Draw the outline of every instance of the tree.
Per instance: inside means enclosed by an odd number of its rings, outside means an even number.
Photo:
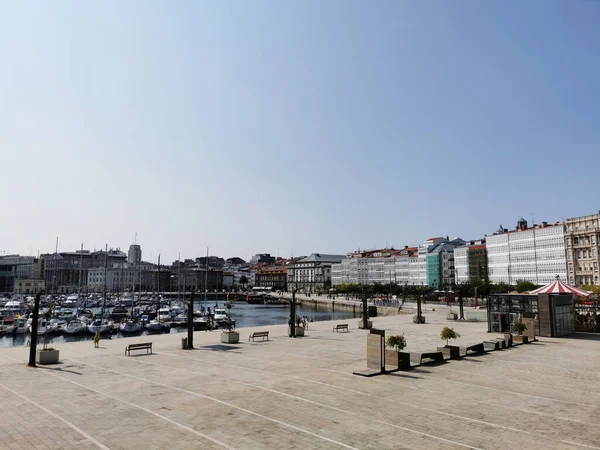
[[[386,340],[386,346],[395,348],[397,350],[395,351],[400,351],[404,349],[406,346],[406,340],[404,336],[405,335],[390,335]]]
[[[446,340],[446,345],[448,345],[450,339],[455,339],[460,337],[460,334],[455,331],[451,328],[447,326],[443,328],[441,332],[440,337],[442,340]]]
[[[519,293],[523,293],[531,291],[537,288],[537,285],[529,281],[525,280],[518,280],[516,284],[516,289]]]
[[[467,282],[462,282],[454,286],[454,292],[458,298],[459,304],[460,315],[459,319],[464,321],[464,305],[463,298],[468,297],[474,292],[474,288],[471,283]]]
[[[492,293],[507,293],[512,290],[512,286],[506,283],[502,282],[495,284],[491,284],[489,285],[491,294]]]

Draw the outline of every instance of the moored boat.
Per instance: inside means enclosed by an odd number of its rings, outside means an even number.
[[[72,335],[85,333],[87,330],[87,325],[84,321],[80,320],[76,319],[78,320],[73,320],[69,321],[63,331],[67,334]]]
[[[96,319],[89,325],[87,327],[88,332],[95,334],[96,331],[98,331],[102,334],[110,332],[112,329],[112,321],[110,321],[106,319]]]
[[[123,333],[135,333],[141,331],[142,331],[142,323],[139,321],[129,319],[122,322],[121,323],[119,328],[122,334]]]

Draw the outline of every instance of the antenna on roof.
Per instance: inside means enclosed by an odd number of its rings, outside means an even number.
[[[134,245],[137,244],[137,232],[135,232],[134,239]]]

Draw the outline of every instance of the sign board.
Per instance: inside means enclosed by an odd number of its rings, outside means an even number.
[[[367,367],[371,369],[383,371],[385,368],[385,331],[372,329],[371,332],[367,337]]]
[[[528,337],[530,342],[534,341],[535,339],[535,318],[533,318],[523,317],[522,321],[523,323],[527,328],[523,333],[523,335]]]

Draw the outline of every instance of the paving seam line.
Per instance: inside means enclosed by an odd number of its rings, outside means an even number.
[[[229,450],[236,450],[236,449],[211,437],[177,422],[167,417],[146,408],[118,398],[76,382],[47,371],[43,369],[45,374],[46,374],[83,388],[103,396],[117,401],[127,405],[136,409],[139,409],[143,411],[170,423],[221,446]],[[48,410],[49,413],[69,424],[87,437],[87,433],[80,430],[74,425],[57,415]],[[102,445],[103,444],[97,443],[105,450],[110,450],[109,448]],[[90,436],[89,438],[95,443],[97,442]],[[40,404],[40,408],[45,409]],[[15,361],[20,362],[11,358]]]

